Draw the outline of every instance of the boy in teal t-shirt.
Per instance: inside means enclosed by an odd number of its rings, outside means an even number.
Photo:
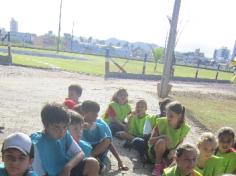
[[[10,135],[4,140],[2,150],[2,159],[3,163],[5,163],[0,166],[0,175],[3,176],[37,176],[37,174],[29,169],[30,168],[33,161],[34,155],[34,145],[33,145],[29,136],[23,133],[14,133]]]
[[[76,112],[75,111],[71,111],[71,119],[69,127],[70,134],[72,135],[74,140],[78,143],[84,153],[86,158],[91,156],[92,148],[91,143],[90,145],[87,141],[81,140],[81,137],[83,132],[83,128],[84,120],[82,116]]]
[[[35,146],[35,157],[32,165],[35,172],[40,176],[46,175],[49,176],[57,176],[63,174],[73,176],[85,175],[94,176],[98,176],[99,170],[99,165],[96,159],[90,158],[84,160],[84,153],[67,130],[69,125],[71,115],[68,111],[62,104],[54,103],[47,103],[43,108],[41,112],[41,119],[44,127],[44,131],[31,134],[31,139]]]

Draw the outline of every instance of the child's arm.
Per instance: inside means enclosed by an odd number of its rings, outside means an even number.
[[[85,154],[81,151],[73,157],[64,167],[60,174],[60,176],[69,176],[72,169],[83,159],[84,155]]]
[[[118,162],[118,165],[119,169],[127,171],[128,170],[130,169],[126,166],[124,166],[122,161],[120,157],[118,152],[113,144],[112,142],[109,149]]]
[[[151,145],[155,144],[156,140],[157,141],[159,135],[159,131],[158,126],[157,126],[153,128],[150,139],[149,138],[149,142]]]

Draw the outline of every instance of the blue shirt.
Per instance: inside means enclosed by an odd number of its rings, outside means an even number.
[[[96,121],[96,122],[104,125],[104,130],[107,136],[111,138],[112,140],[112,133],[110,128],[106,122],[100,118],[99,117]]]
[[[0,166],[0,176],[8,176],[8,175],[3,163],[1,163]],[[26,175],[23,176],[39,176],[33,171],[28,171],[27,170]]]
[[[109,133],[108,134],[108,130],[106,126],[104,125],[106,124],[100,123],[96,121],[96,126],[95,128],[91,130],[92,129],[84,129],[83,132],[82,137],[81,139],[88,142],[89,144],[94,145],[98,144],[99,143],[104,139],[106,138],[110,138],[111,140],[111,137]]]
[[[40,176],[47,174],[49,176],[58,176],[60,172],[68,162],[71,159],[77,154],[82,151],[81,150],[79,146],[73,139],[71,135],[70,135],[68,131],[63,138],[57,140],[53,138],[42,132],[32,133],[31,138],[32,142],[35,144],[35,156],[33,162],[33,170]]]
[[[80,140],[79,143],[80,148],[81,148],[85,155],[85,157],[87,157],[91,156],[92,148],[92,146],[87,142],[83,140]]]

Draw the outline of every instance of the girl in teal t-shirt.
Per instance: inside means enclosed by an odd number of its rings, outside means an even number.
[[[149,157],[155,164],[153,171],[153,175],[161,175],[162,171],[173,158],[173,155],[177,147],[184,139],[188,133],[190,129],[190,128],[185,122],[185,107],[178,102],[176,101],[172,101],[174,102],[169,103],[166,108],[167,113],[167,117],[161,118],[157,120],[157,123],[152,132],[151,137],[149,141]]]

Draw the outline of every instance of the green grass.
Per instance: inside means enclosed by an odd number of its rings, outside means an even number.
[[[42,52],[46,53],[63,55],[76,57],[80,57],[90,59],[87,61],[75,60],[63,59],[44,57],[31,56],[25,55],[13,54],[13,63],[18,64],[37,67],[43,67],[47,68],[51,66],[59,67],[62,69],[69,71],[81,72],[91,74],[100,75],[104,75],[104,56],[99,56],[83,54],[75,53],[61,52],[57,53],[56,51],[45,50],[35,49],[31,49],[16,47],[12,49],[33,51],[37,53],[42,53]],[[195,78],[196,69],[191,67],[180,66],[176,66],[174,75],[180,77],[190,77]],[[141,61],[130,60],[125,64],[124,69],[129,73],[142,73],[143,66],[143,62]],[[163,70],[163,64],[157,64],[157,69],[154,73],[154,63],[148,62],[146,65],[146,74],[161,75]],[[214,79],[217,71],[204,69],[199,69],[198,77],[203,78]],[[218,80],[230,80],[234,74],[231,73],[223,72],[219,72]],[[110,71],[119,71],[119,69],[110,61]],[[124,59],[115,58],[115,61],[121,65],[122,65],[127,61]]]
[[[191,114],[209,129],[214,132],[215,132],[220,128],[224,126],[229,126],[235,129],[236,129],[236,100],[235,96],[233,100],[233,98],[217,97],[216,96],[212,97],[205,95],[194,95],[190,96],[186,94],[187,95],[175,95],[174,98],[182,103],[189,109]]]

